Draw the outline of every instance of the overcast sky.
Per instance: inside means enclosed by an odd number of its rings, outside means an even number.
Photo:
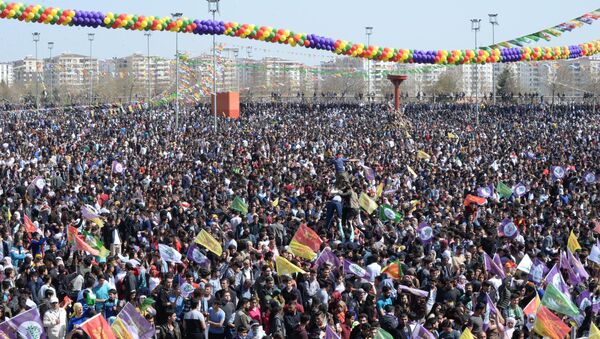
[[[503,0],[413,1],[391,0],[360,1],[352,0],[278,0],[222,0],[219,20],[270,26],[345,40],[366,42],[364,26],[374,26],[371,44],[387,47],[422,49],[457,49],[474,48],[474,37],[470,29],[470,18],[482,18],[482,28],[479,34],[479,45],[489,45],[492,41],[492,33],[487,14],[498,13],[500,26],[496,26],[496,42],[507,40],[538,31],[571,19],[599,7],[600,2],[552,0]],[[146,39],[141,31],[111,30],[103,28],[94,29],[32,24],[11,20],[1,19],[0,24],[0,45],[2,49],[0,61],[12,61],[35,53],[31,33],[37,31],[41,33],[39,57],[48,56],[47,41],[55,42],[53,54],[68,52],[89,54],[88,32],[95,32],[94,55],[103,59],[128,55],[135,52],[146,53]],[[40,0],[29,3],[65,8],[118,13],[163,16],[173,12],[182,12],[188,18],[209,19],[206,1],[177,0],[171,1],[143,0],[110,0],[96,1],[54,0]],[[332,54],[307,49],[228,37],[217,37],[218,42],[228,47],[253,47],[252,57],[275,56],[314,64],[330,58]],[[542,40],[537,45],[556,46],[585,42],[600,38],[600,22],[596,22],[547,42]],[[175,45],[175,33],[157,32],[151,37],[151,54],[169,57],[174,55]],[[200,36],[189,34],[180,34],[180,49],[194,55],[209,51],[212,39],[208,36]]]

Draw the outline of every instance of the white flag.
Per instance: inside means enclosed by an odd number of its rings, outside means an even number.
[[[517,267],[517,270],[519,270],[526,273],[530,273],[531,268],[533,264],[532,260],[530,258],[526,253],[525,255],[520,262]]]
[[[177,251],[177,250],[173,248],[163,244],[159,244],[158,246],[161,259],[164,261],[168,262],[181,263],[182,254]]]
[[[599,247],[596,245],[594,245],[591,250],[591,252],[587,258],[587,259],[600,265],[600,247]]]

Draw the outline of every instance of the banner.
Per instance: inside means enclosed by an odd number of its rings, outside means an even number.
[[[276,270],[278,275],[286,275],[290,276],[294,273],[307,273],[299,267],[293,264],[283,257],[281,256],[277,256],[276,259]]]
[[[126,328],[129,332],[128,334],[134,338],[145,339],[149,339],[153,337],[155,333],[155,330],[151,323],[143,317],[131,303],[127,303],[119,313],[116,318],[124,325],[120,328]],[[117,336],[118,339],[125,338],[118,335]]]
[[[519,231],[515,224],[514,223],[511,218],[505,218],[500,224],[498,228],[498,235],[501,237],[506,237],[513,240],[519,235]]]
[[[181,263],[182,254],[180,253],[175,249],[167,245],[161,244],[159,244],[158,247],[159,253],[162,261],[177,263]]]
[[[376,210],[378,207],[377,203],[371,199],[368,195],[363,192],[361,192],[359,199],[359,204],[368,214],[372,214],[372,212]]]
[[[248,205],[238,196],[236,196],[233,201],[231,205],[231,209],[232,209],[239,212],[243,214],[247,214],[248,212]]]
[[[344,262],[344,273],[347,274],[353,274],[358,277],[366,280],[370,280],[371,277],[367,271],[358,265],[350,261],[345,259]]]
[[[98,314],[90,318],[80,325],[80,328],[92,339],[116,339],[116,338],[108,323],[102,314]]]
[[[328,248],[325,248],[320,254],[316,260],[314,264],[318,267],[325,263],[330,263],[332,266],[334,270],[338,270],[341,265],[339,258]]]
[[[195,239],[196,243],[201,245],[218,256],[222,256],[222,247],[220,242],[218,241],[213,237],[208,232],[203,229],[202,229]]]
[[[40,315],[38,308],[33,308],[29,310],[15,316],[7,321],[10,326],[21,336],[26,339],[45,339],[46,335]]]
[[[301,224],[291,241],[289,245],[290,251],[292,253],[295,255],[308,260],[312,260],[316,257],[322,243],[323,242],[316,232],[310,228],[305,224]]]
[[[399,222],[402,220],[403,216],[402,214],[398,212],[391,208],[391,206],[387,204],[384,204],[380,206],[380,213],[379,217],[382,222],[391,221]]]
[[[190,260],[195,262],[200,265],[204,266],[210,264],[210,260],[201,252],[197,244],[195,243],[189,247],[187,254],[187,258]]]

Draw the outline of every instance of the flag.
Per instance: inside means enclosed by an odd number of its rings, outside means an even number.
[[[559,166],[552,166],[551,169],[552,175],[554,179],[554,180],[558,180],[562,179],[565,175],[565,170],[563,167]]]
[[[460,336],[459,339],[475,339],[471,331],[468,327],[466,327]]]
[[[83,205],[81,208],[82,217],[86,220],[90,221],[94,223],[100,227],[103,227],[103,222],[100,218],[99,212],[93,206],[89,205]]]
[[[503,269],[501,268],[503,267],[498,267],[497,263],[485,252],[483,253],[484,257],[484,267],[486,271],[493,274],[498,276],[503,279],[505,278],[505,274]]]
[[[553,311],[573,317],[579,316],[579,311],[576,305],[563,293],[553,284],[548,284],[545,291],[544,295],[542,299],[542,305]]]
[[[140,310],[143,312],[144,312],[151,306],[155,303],[155,301],[154,299],[150,297],[145,297],[140,306]]]
[[[301,224],[291,241],[289,245],[291,254],[292,253],[295,255],[308,260],[312,260],[316,257],[322,243],[323,242],[317,233],[305,224]]]
[[[448,138],[451,139],[458,139],[459,137],[455,134],[451,132],[448,132],[447,135]]]
[[[498,235],[501,237],[506,237],[511,239],[515,239],[519,234],[519,230],[518,229],[510,218],[505,218],[500,224],[498,228]]]
[[[279,197],[278,197],[271,203],[272,207],[277,207],[279,204]]]
[[[363,166],[365,178],[369,181],[371,181],[375,180],[375,171],[371,168],[367,166]]]
[[[424,298],[428,297],[429,293],[426,291],[414,288],[409,287],[404,285],[398,285],[398,289],[402,291],[405,291],[419,297],[424,297]]]
[[[359,203],[362,208],[369,214],[373,214],[371,213],[378,208],[378,206],[376,202],[371,199],[368,195],[363,192],[361,192],[359,199]]]
[[[593,245],[589,255],[588,255],[587,259],[599,265],[600,265],[600,247],[597,245]]]
[[[38,176],[32,181],[32,185],[36,187],[41,193],[46,185],[46,183],[45,179],[44,179],[39,176]]]
[[[521,260],[516,269],[526,273],[530,273],[533,263],[528,254],[525,254],[523,258]]]
[[[38,308],[33,308],[29,310],[15,316],[7,321],[14,331],[15,331],[22,337],[26,339],[45,339],[46,335],[40,315]]]
[[[92,339],[116,339],[108,323],[101,313],[90,318],[80,325],[80,328]]]
[[[377,186],[376,191],[376,199],[378,199],[383,193],[384,186],[385,186],[383,182],[382,182]]]
[[[238,196],[236,196],[233,201],[231,205],[231,209],[232,209],[239,212],[243,214],[247,214],[248,212],[248,205]]]
[[[516,196],[519,198],[526,194],[527,192],[527,188],[524,184],[520,182],[515,187],[514,185],[513,190]]]
[[[415,179],[418,177],[417,173],[408,165],[407,164],[407,169],[410,175]]]
[[[403,273],[402,266],[400,262],[401,261],[395,261],[382,268],[381,273],[385,273],[390,277],[394,279],[398,280],[402,278],[404,274]]]
[[[337,256],[328,248],[325,248],[320,254],[316,260],[314,264],[318,267],[322,265],[322,264],[329,263],[333,266],[334,269],[338,269],[341,265],[339,260]]]
[[[531,267],[528,278],[538,284],[541,282],[544,276],[548,271],[546,264],[537,258],[535,258]]]
[[[153,337],[155,333],[155,329],[150,323],[150,322],[143,317],[131,303],[127,303],[119,313],[117,316],[117,319],[122,322],[124,326],[128,329],[130,335],[134,338],[145,339],[149,339]],[[117,335],[118,339],[122,338],[118,335]]]
[[[418,226],[417,231],[417,236],[422,243],[426,243],[430,242],[433,238],[433,230],[429,224],[425,222],[423,222]]]
[[[325,335],[324,339],[341,339],[341,337],[328,325],[326,325],[326,328]]]
[[[421,324],[417,323],[410,337],[412,339],[434,339],[436,338],[431,332],[424,328]]]
[[[523,310],[523,313],[527,316],[531,315],[536,313],[541,304],[541,301],[536,291],[536,296],[531,300]]]
[[[195,238],[195,242],[201,245],[218,256],[222,256],[222,248],[221,243],[211,236],[208,232],[203,229],[200,232]]]
[[[193,261],[202,266],[206,265],[210,263],[210,261],[200,250],[197,244],[193,243],[188,249],[187,255],[186,255],[189,260]]]
[[[570,298],[570,294],[568,285],[565,282],[559,269],[558,265],[555,264],[545,277],[545,281],[549,284],[551,284],[564,294],[565,294],[566,297]]]
[[[4,339],[13,338],[14,336],[14,329],[12,328],[9,320],[7,320],[1,323],[0,324],[0,338]]]
[[[27,215],[28,214],[24,214],[24,223],[26,230],[27,233],[38,233],[43,234],[41,230],[35,225]]]
[[[569,326],[564,323],[561,319],[544,306],[540,306],[536,315],[536,319],[533,328],[535,332],[542,336],[546,336],[555,339],[564,339],[568,335],[571,330]]]
[[[379,217],[383,222],[391,220],[396,222],[400,222],[402,220],[403,216],[402,214],[398,212],[391,208],[391,206],[387,204],[384,204],[380,206],[380,213]]]
[[[100,239],[95,236],[84,230],[82,233],[85,238],[85,240],[93,249],[97,250],[99,254],[97,255],[101,258],[105,258],[110,254],[110,250],[106,249],[103,243]]]
[[[291,274],[296,273],[303,273],[301,274],[307,273],[299,267],[293,264],[283,257],[281,256],[277,256],[276,259],[276,270],[278,275],[286,275],[291,276]]]
[[[490,185],[482,187],[479,187],[477,190],[477,195],[480,197],[485,198],[489,198],[493,197],[494,193],[494,187],[491,183]]]
[[[590,327],[588,338],[589,339],[600,339],[600,331],[593,321],[592,320]]]
[[[131,328],[127,325],[120,319],[116,318],[110,326],[112,331],[116,338],[117,339],[134,339],[132,333],[135,333],[134,329]]]
[[[417,153],[417,158],[419,159],[423,159],[428,160],[432,157],[430,155],[425,152],[421,150],[420,149]]]
[[[463,203],[463,204],[465,207],[470,205],[471,203],[475,203],[478,205],[484,205],[487,201],[485,198],[476,196],[469,194],[468,194],[465,199]]]
[[[392,335],[386,331],[379,327],[373,338],[374,339],[394,339]]]
[[[350,273],[355,275],[360,278],[367,280],[370,280],[370,276],[368,272],[364,269],[358,265],[350,261],[345,259],[343,265],[345,274],[349,274]]]
[[[574,233],[572,229],[571,231],[568,240],[567,246],[569,250],[573,253],[574,253],[578,250],[582,248],[581,247],[579,243],[577,238]]]
[[[589,275],[582,264],[577,257],[574,256],[571,251],[567,250],[567,254],[569,263],[575,272],[581,279],[581,280],[585,280],[589,278]]]
[[[596,175],[592,172],[587,172],[586,174],[585,172],[584,178],[585,182],[589,184],[594,184],[596,181]]]
[[[513,194],[512,189],[502,182],[499,182],[497,185],[496,190],[501,198],[508,198]]]
[[[123,165],[119,162],[115,160],[113,160],[111,168],[113,173],[123,173],[124,169]]]
[[[163,244],[159,244],[158,247],[159,253],[162,261],[177,263],[181,263],[182,254],[180,253],[175,249],[169,246]]]
[[[99,256],[100,252],[96,249],[94,249],[91,245],[87,243],[79,233],[79,230],[72,226],[68,226],[68,239],[71,239],[70,242],[75,245],[76,250],[81,250],[86,252],[94,256]]]
[[[188,298],[194,291],[195,289],[192,284],[186,283],[188,282],[184,282],[180,285],[180,289],[181,293],[184,298]]]

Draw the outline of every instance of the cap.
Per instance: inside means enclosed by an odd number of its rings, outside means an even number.
[[[50,302],[51,304],[54,303],[58,303],[59,301],[57,297],[55,296],[54,296],[50,298]]]

